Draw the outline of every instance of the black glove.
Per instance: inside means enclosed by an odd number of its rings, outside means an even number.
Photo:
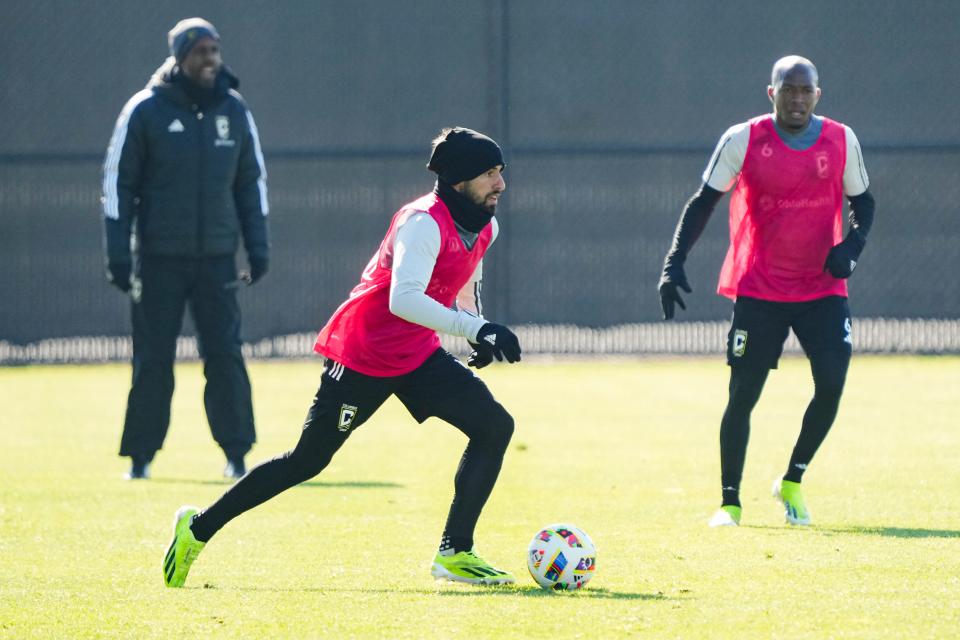
[[[670,265],[665,267],[658,284],[658,288],[664,320],[673,319],[675,312],[675,304],[685,311],[686,307],[677,290],[681,289],[687,293],[693,293],[689,285],[682,265]]]
[[[473,351],[469,356],[467,362],[468,366],[480,369],[492,363],[494,358],[493,351],[489,347],[485,348],[483,345],[470,342],[469,343]]]
[[[864,243],[857,231],[851,231],[844,240],[831,248],[825,261],[824,268],[833,277],[839,279],[845,279],[850,277],[855,268]]]
[[[131,288],[131,279],[132,267],[130,262],[109,262],[107,266],[106,277],[108,282],[120,290],[125,293],[129,292]]]
[[[249,272],[240,273],[240,280],[248,285],[252,285],[262,278],[267,273],[269,266],[269,260],[267,256],[255,254],[248,256],[249,267]]]
[[[510,364],[521,360],[521,348],[517,336],[506,327],[499,324],[488,322],[482,326],[477,335],[476,352],[480,361],[489,357],[495,357],[497,361],[501,361],[505,358]],[[483,353],[489,350],[489,354]]]

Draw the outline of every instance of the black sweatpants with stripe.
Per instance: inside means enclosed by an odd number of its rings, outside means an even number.
[[[181,330],[185,309],[189,307],[197,332],[205,379],[204,406],[213,437],[229,458],[244,456],[255,441],[255,433],[250,384],[241,351],[240,310],[237,301],[238,276],[233,255],[199,258],[172,256],[141,256],[138,269],[141,287],[139,299],[132,302],[133,348],[133,376],[121,438],[120,455],[150,458],[162,447],[169,426],[171,401],[174,388],[174,365],[177,339]]]
[[[448,515],[445,531],[448,536],[471,539],[481,512],[496,482],[514,427],[513,417],[494,398],[482,380],[448,352],[438,349],[419,367],[410,373],[393,377],[371,377],[346,368],[341,364],[328,360],[318,389],[296,446],[291,450],[255,467],[220,498],[196,517],[191,527],[198,540],[207,541],[230,520],[287,489],[310,479],[322,471],[346,440],[392,395],[396,395],[419,423],[434,415],[465,433],[469,440],[454,479],[455,494]]]

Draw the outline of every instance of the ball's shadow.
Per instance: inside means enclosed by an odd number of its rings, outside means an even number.
[[[661,592],[653,593],[640,593],[613,591],[603,588],[593,588],[587,587],[572,591],[542,589],[536,586],[510,586],[462,589],[458,588],[440,588],[435,593],[440,596],[464,597],[507,596],[517,596],[533,598],[567,597],[571,598],[635,600],[670,600],[676,598],[670,598]]]

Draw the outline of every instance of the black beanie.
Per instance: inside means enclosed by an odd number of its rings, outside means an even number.
[[[219,42],[220,37],[214,26],[203,18],[195,17],[181,20],[169,31],[167,36],[170,53],[178,63],[182,62],[196,43],[204,37],[209,37]]]
[[[501,148],[494,140],[476,131],[461,127],[452,127],[434,148],[427,168],[438,175],[441,180],[452,185],[475,178],[493,167],[505,165]]]

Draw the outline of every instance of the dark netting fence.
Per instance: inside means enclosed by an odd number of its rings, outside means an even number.
[[[215,2],[66,2],[7,3],[0,27],[0,51],[5,79],[0,92],[0,362],[61,361],[128,357],[128,301],[104,282],[99,203],[102,158],[117,112],[165,57],[165,33],[179,18],[200,14],[214,22],[223,36],[224,53],[258,122],[268,167],[273,248],[270,275],[261,283],[240,293],[251,355],[295,355],[309,351],[309,338],[352,287],[398,206],[433,186],[425,167],[429,141],[443,125],[460,124],[486,131],[503,143],[508,158],[508,192],[501,204],[502,234],[486,262],[485,314],[522,328],[531,350],[543,352],[646,353],[717,351],[731,304],[713,294],[726,243],[726,199],[718,209],[687,264],[694,291],[681,324],[661,326],[655,284],[681,206],[694,190],[715,142],[727,126],[769,110],[765,89],[773,60],[788,53],[803,53],[818,63],[824,94],[818,111],[850,124],[860,137],[878,206],[874,229],[851,286],[851,306],[859,321],[859,348],[884,351],[960,352],[960,230],[955,213],[960,197],[960,120],[943,116],[958,89],[960,4],[946,1],[808,2],[801,13],[775,3],[691,1],[672,3],[542,1],[450,3],[441,0],[253,3]],[[188,320],[182,354],[192,354]]]

